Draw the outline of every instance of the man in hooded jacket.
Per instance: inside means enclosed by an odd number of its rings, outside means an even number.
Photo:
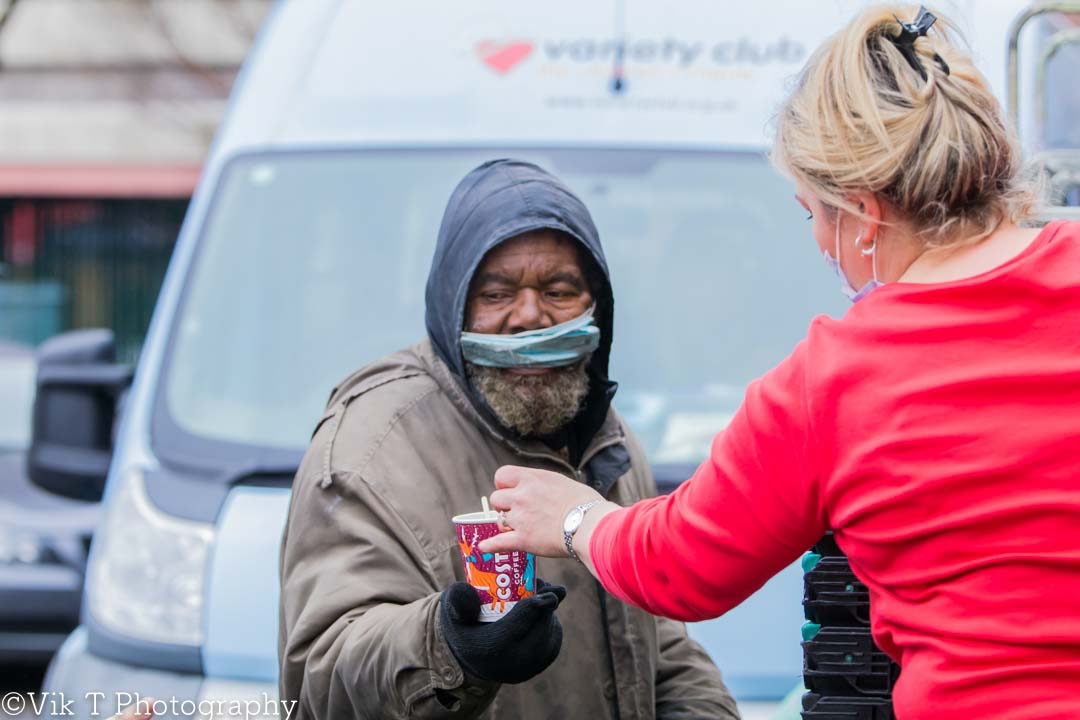
[[[479,598],[467,583],[451,517],[476,510],[498,466],[513,463],[557,470],[592,485],[611,500],[626,505],[656,492],[643,449],[610,405],[617,385],[606,377],[612,337],[613,301],[607,267],[595,226],[582,202],[554,177],[532,164],[498,159],[475,168],[454,190],[444,216],[426,290],[427,340],[356,371],[334,389],[296,477],[282,546],[279,649],[281,701],[297,701],[294,719],[401,718],[738,718],[737,710],[714,665],[679,622],[653,617],[610,596],[575,560],[540,559],[536,592],[495,623],[478,623]],[[507,335],[551,327],[590,309],[597,334],[588,354],[564,367],[503,369],[462,351],[462,331]]]

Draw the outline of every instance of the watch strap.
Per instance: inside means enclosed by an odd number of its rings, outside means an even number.
[[[585,513],[591,508],[603,502],[602,500],[594,500],[576,506],[567,513],[567,516],[574,511],[580,511],[582,515],[582,520],[573,531],[564,531],[564,542],[569,556],[578,562],[582,562],[580,558],[573,548],[573,539],[584,520]]]

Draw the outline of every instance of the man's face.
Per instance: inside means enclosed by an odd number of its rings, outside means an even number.
[[[466,307],[466,327],[473,332],[492,334],[510,334],[545,328],[570,320],[584,313],[593,303],[581,265],[576,241],[549,230],[541,230],[517,236],[500,244],[484,257],[473,278]]]
[[[551,230],[541,230],[520,235],[502,243],[484,257],[471,282],[465,313],[465,329],[472,332],[491,334],[511,334],[550,327],[568,321],[586,312],[593,303],[576,241]],[[575,416],[588,389],[588,379],[583,361],[567,367],[539,369],[525,368],[490,368],[469,364],[467,368],[470,380],[502,422],[523,435],[550,434],[567,423]]]

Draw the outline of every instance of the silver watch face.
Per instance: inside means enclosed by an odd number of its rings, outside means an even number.
[[[568,513],[564,521],[564,533],[574,533],[580,525],[583,519],[584,513],[580,508],[576,507]]]

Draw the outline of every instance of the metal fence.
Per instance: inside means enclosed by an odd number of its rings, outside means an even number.
[[[187,204],[187,200],[163,199],[123,200],[19,199],[0,201],[0,338],[34,346],[59,331],[92,327],[109,327],[116,333],[118,360],[132,363],[136,361]]]

